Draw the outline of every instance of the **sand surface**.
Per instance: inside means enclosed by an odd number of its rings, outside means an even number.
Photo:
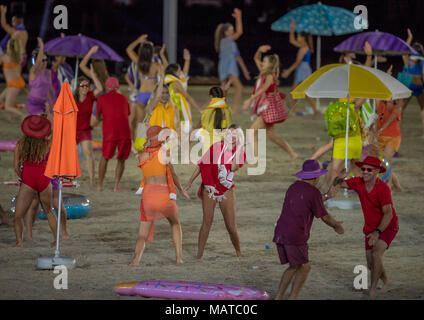
[[[180,280],[235,284],[266,290],[274,299],[282,273],[287,267],[280,264],[275,246],[272,242],[274,225],[279,217],[285,192],[294,180],[293,174],[301,168],[302,162],[313,154],[312,147],[318,147],[328,141],[323,115],[314,121],[311,116],[296,116],[275,127],[277,134],[285,138],[302,157],[292,162],[288,155],[271,142],[267,142],[267,165],[265,175],[248,176],[246,166],[236,173],[237,223],[244,258],[236,258],[220,211],[216,209],[214,221],[202,262],[196,259],[198,233],[202,218],[201,202],[196,196],[200,178],[194,183],[190,193],[192,198],[189,202],[180,196],[177,202],[183,233],[183,265],[176,265],[170,227],[166,220],[155,222],[154,243],[148,244],[139,267],[127,267],[132,257],[137,235],[140,199],[135,193],[142,176],[136,158],[132,156],[128,159],[121,186],[124,192],[114,193],[112,189],[116,160],[109,161],[104,192],[90,191],[85,163],[81,163],[82,177],[78,178],[79,188],[66,188],[65,192],[82,194],[89,198],[93,208],[86,217],[67,221],[71,238],[63,242],[60,255],[77,259],[77,267],[69,271],[68,290],[55,290],[52,283],[57,275],[50,271],[40,271],[35,267],[39,256],[53,256],[54,250],[48,247],[53,238],[45,220],[37,220],[34,227],[35,244],[25,242],[22,249],[11,248],[16,239],[12,227],[0,226],[0,299],[142,299],[138,297],[120,297],[113,292],[114,285],[124,282],[148,280]],[[393,201],[399,217],[400,231],[384,257],[385,268],[393,284],[392,290],[385,295],[379,294],[378,299],[424,299],[424,224],[423,219],[424,139],[420,138],[421,130],[418,105],[415,97],[408,106],[402,128],[403,139],[399,157],[393,160],[392,166],[399,176],[404,193],[393,193]],[[368,299],[366,294],[353,290],[354,271],[355,265],[365,265],[362,210],[330,209],[336,219],[344,221],[345,235],[339,236],[320,220],[314,221],[309,242],[312,270],[300,295],[300,299]],[[18,119],[8,123],[2,110],[0,116],[0,139],[18,139],[21,135]],[[15,180],[12,152],[1,152],[0,182]],[[18,187],[0,184],[0,202],[3,208],[9,210],[12,197],[17,194]],[[199,104],[204,105],[208,102],[208,87],[191,87],[190,91]],[[180,165],[175,166],[181,180],[185,185],[196,165]],[[233,121],[246,128],[250,125],[249,115],[234,116]],[[94,128],[94,138],[101,140],[101,128]],[[96,173],[101,151],[95,151]],[[247,98],[253,88],[245,88],[244,95]],[[297,111],[304,110],[305,102],[300,102]],[[25,94],[20,94],[18,102],[25,102]],[[332,156],[328,154],[321,158],[321,164]],[[199,113],[194,110],[194,123],[198,121]],[[283,92],[288,93],[288,88],[282,88]]]

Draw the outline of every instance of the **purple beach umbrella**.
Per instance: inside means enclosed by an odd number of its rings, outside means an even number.
[[[411,54],[419,56],[420,54],[403,40],[396,36],[388,33],[376,31],[374,32],[366,32],[360,33],[350,37],[342,42],[334,48],[334,51],[339,52],[351,52],[361,54],[365,54],[363,49],[365,44],[365,42],[369,42],[373,50],[373,54],[377,56],[382,55],[409,55]]]
[[[85,56],[92,47],[97,45],[99,48],[97,52],[91,56],[96,59],[112,60],[110,61],[122,62],[123,58],[114,51],[114,50],[104,43],[100,41],[86,36],[80,35],[75,36],[71,36],[59,37],[51,40],[44,44],[44,49],[45,53],[52,55],[60,55],[64,56],[81,58]]]

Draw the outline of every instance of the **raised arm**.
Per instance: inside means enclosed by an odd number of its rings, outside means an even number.
[[[165,55],[165,52],[166,46],[167,45],[163,44],[160,51],[160,58],[162,62],[162,66],[165,70],[169,64],[169,63]]]
[[[366,41],[364,47],[364,51],[366,55],[366,60],[364,64],[366,66],[371,67],[373,63],[373,59],[372,55],[373,53],[372,48],[368,41]]]
[[[380,135],[391,123],[397,119],[401,120],[400,119],[401,113],[402,113],[402,109],[401,105],[395,105],[392,113],[381,126],[379,130],[377,131],[377,135]]]
[[[137,47],[137,45],[141,44],[146,41],[146,40],[148,36],[147,34],[144,34],[142,35],[134,41],[130,43],[131,44],[127,47],[126,51],[128,55],[133,62],[137,64],[138,62],[138,56],[136,52],[135,51],[135,47]]]
[[[6,18],[7,6],[3,5],[0,6],[1,16],[1,25],[4,30],[11,35],[12,33],[16,31],[15,28],[8,24]]]
[[[233,13],[232,16],[236,21],[236,28],[234,34],[233,33],[232,38],[235,42],[238,38],[240,38],[243,33],[242,17],[242,13],[240,9],[236,8],[235,8]]]
[[[96,88],[94,91],[94,96],[97,97],[98,97],[103,90],[104,89],[100,81],[96,75],[94,71],[93,65],[91,63],[90,66],[90,76],[94,83]]]
[[[407,31],[408,35],[406,42],[409,45],[411,45],[413,37],[411,30],[408,27]],[[408,55],[403,55],[402,58],[404,65],[404,66],[408,66]]]
[[[93,54],[97,52],[99,47],[94,45],[84,57],[80,63],[79,67],[86,76],[90,78],[94,81],[94,80],[91,75],[90,69],[88,67],[88,62]]]
[[[290,26],[289,38],[289,42],[293,45],[300,48],[301,46],[302,45],[298,42],[297,41],[295,37],[295,32],[296,24],[295,20],[292,20]]]
[[[52,70],[56,72],[61,64],[65,63],[66,59],[66,57],[64,56],[57,56],[55,60],[52,64]],[[61,36],[62,38],[66,36],[65,35],[62,31]]]
[[[268,52],[271,48],[271,46],[269,45],[261,45],[257,50],[254,56],[254,61],[257,67],[259,72],[263,71],[262,70],[262,65],[261,67],[262,59],[262,54]]]
[[[190,64],[191,60],[191,55],[188,49],[184,49],[183,54],[184,64],[183,68],[183,72],[187,77],[189,73]]]
[[[44,54],[44,45],[42,40],[39,36],[37,39],[39,48],[36,59],[35,63],[30,69],[30,80],[34,80],[36,76],[38,70],[42,63],[43,58]]]

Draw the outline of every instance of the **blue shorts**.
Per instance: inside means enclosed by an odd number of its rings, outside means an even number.
[[[301,83],[302,82],[312,74],[312,70],[310,66],[309,62],[304,61],[296,68],[294,76],[294,83],[297,84]]]

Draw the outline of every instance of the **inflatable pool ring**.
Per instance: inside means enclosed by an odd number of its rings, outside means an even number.
[[[63,200],[64,206],[67,212],[67,219],[77,219],[82,217],[88,214],[91,209],[90,201],[85,196],[77,194],[71,194],[63,193]],[[36,216],[37,219],[46,220],[45,214],[40,205],[38,212]],[[14,214],[15,210],[15,206],[16,196],[12,200],[11,210]],[[57,216],[57,214],[53,208],[53,210]]]
[[[260,290],[252,289],[248,287],[222,284],[213,284],[202,282],[172,281],[151,280],[151,281],[125,283],[119,284],[114,287],[114,292],[120,295],[129,296],[139,295],[143,297],[173,299],[198,300],[268,300],[269,296],[267,292]]]

